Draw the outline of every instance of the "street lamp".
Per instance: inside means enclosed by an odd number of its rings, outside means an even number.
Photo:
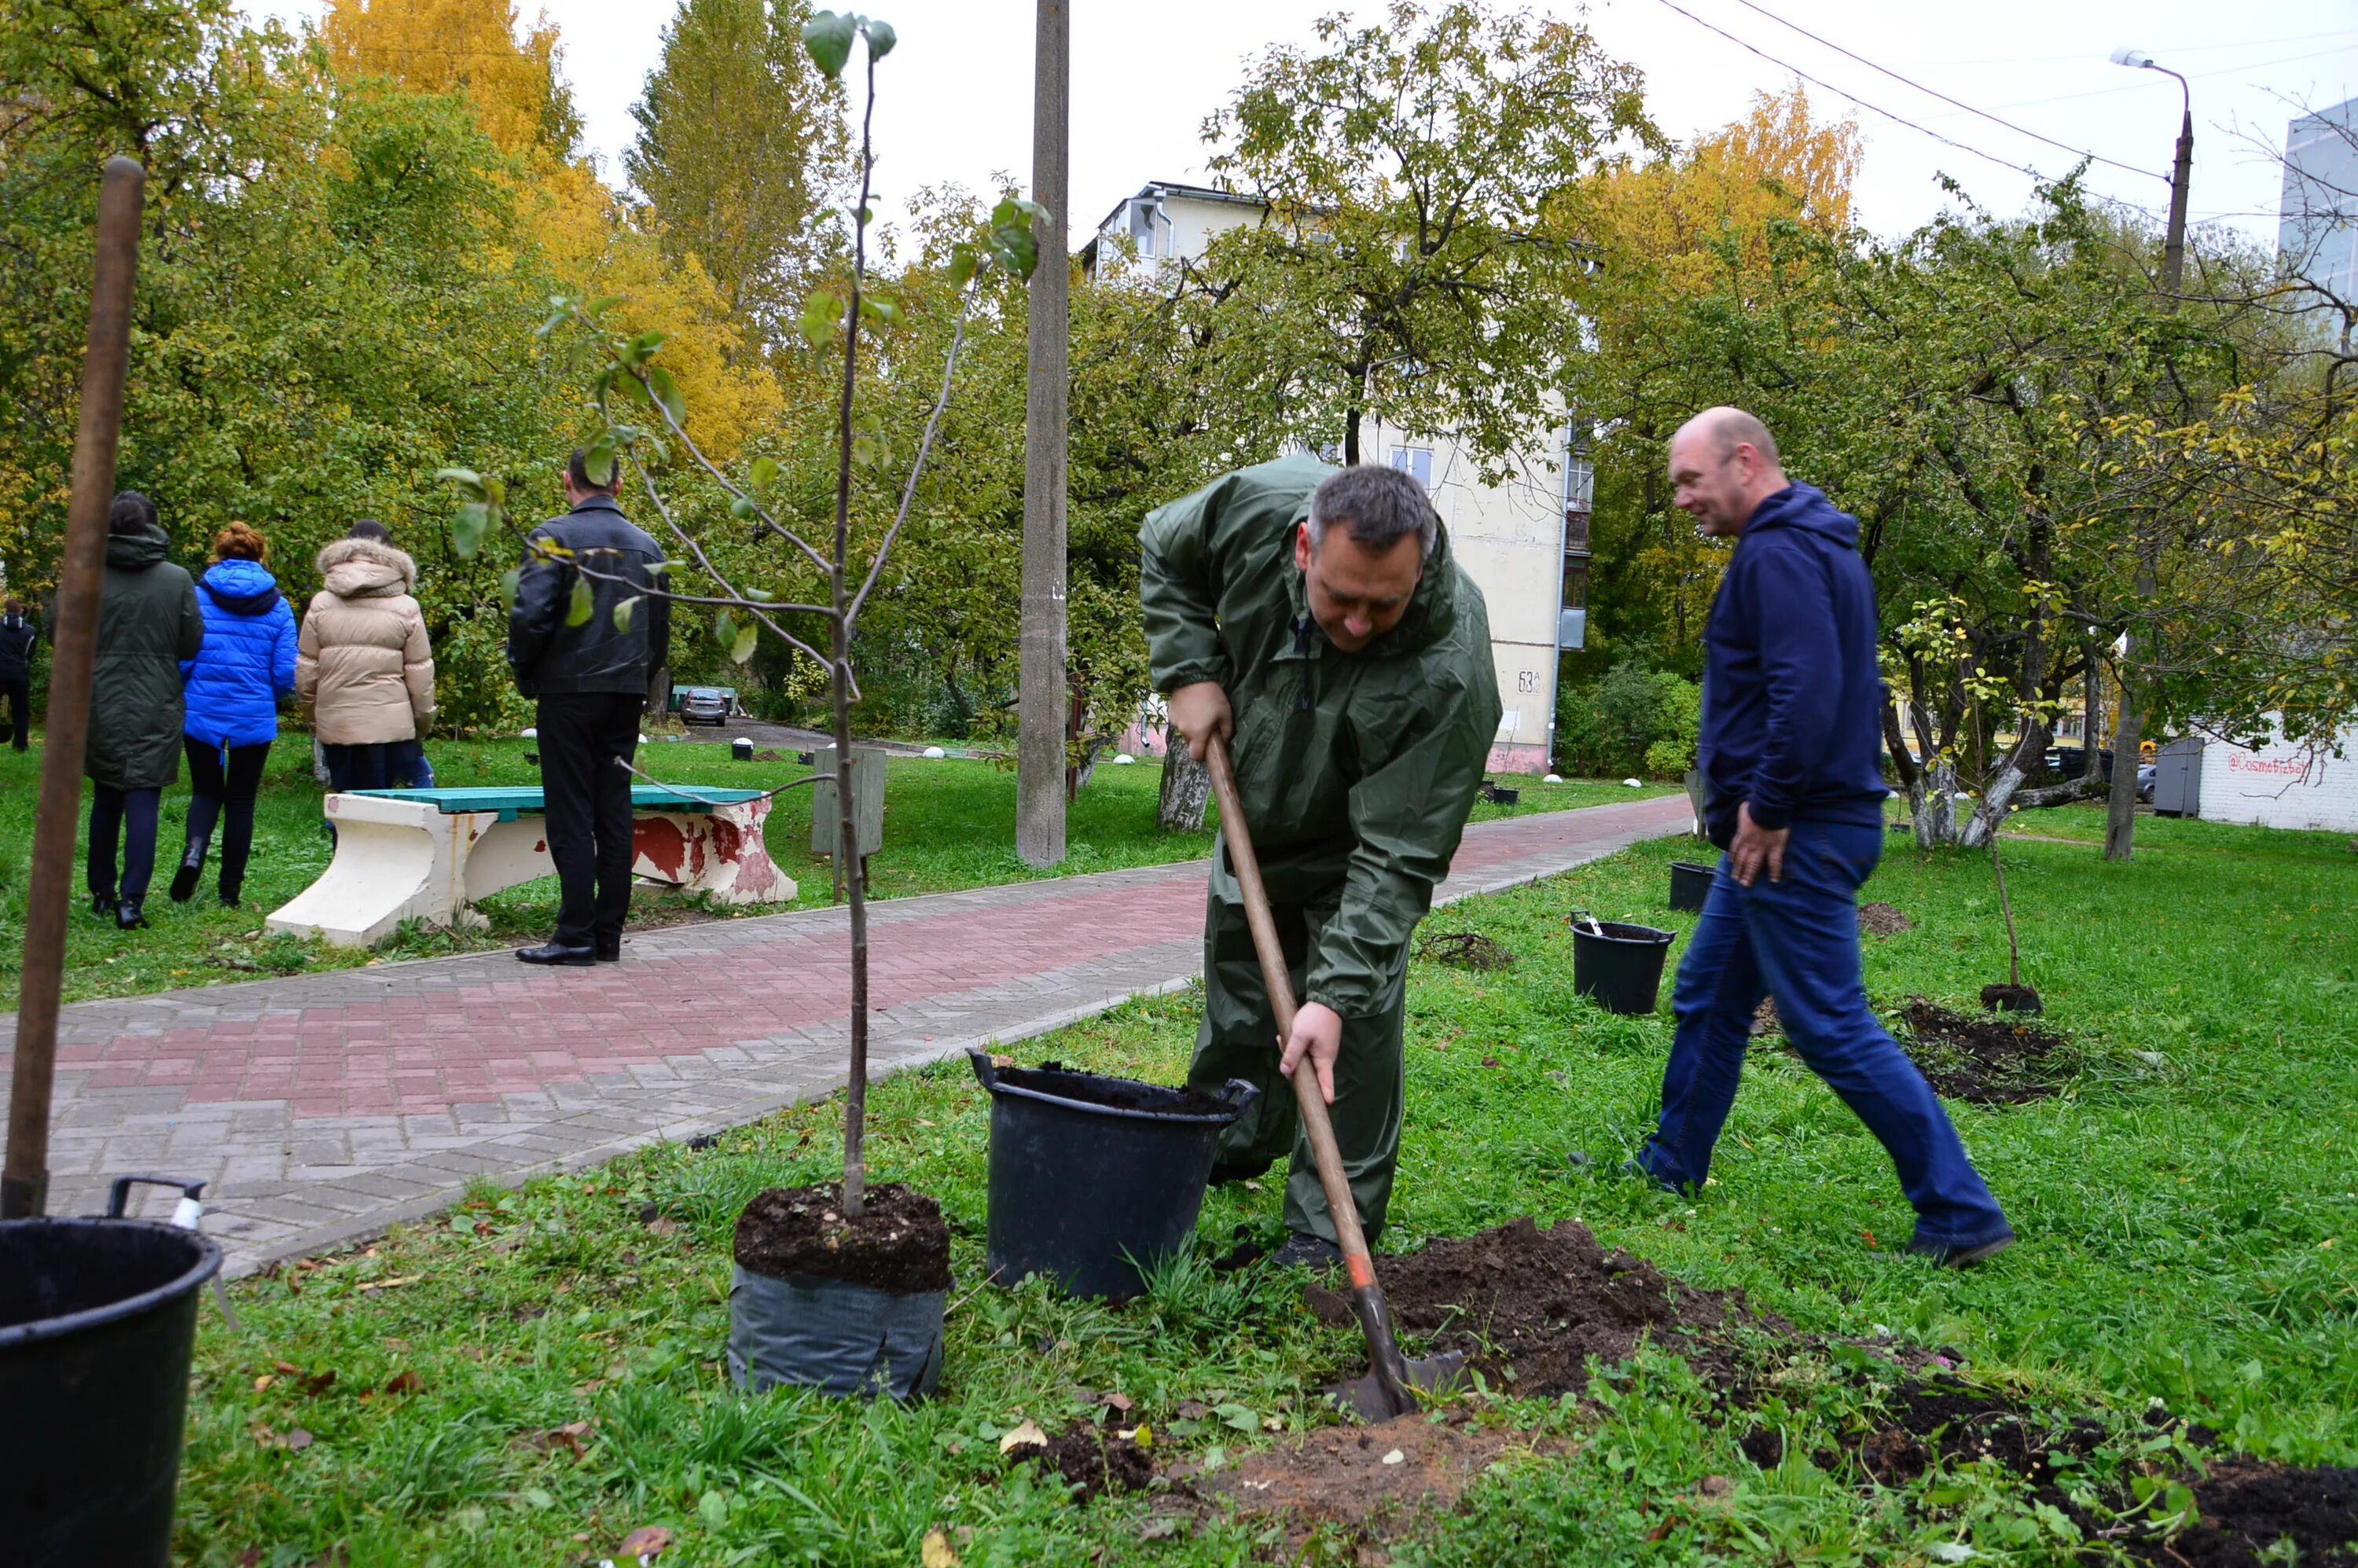
[[[2180,83],[2183,110],[2180,132],[2177,143],[2171,188],[2172,195],[2165,250],[2163,279],[2168,308],[2174,308],[2180,284],[2193,134],[2190,108],[2190,90],[2185,77],[2157,63],[2147,52],[2125,47],[2111,53],[2110,62],[2123,67],[2156,70],[2174,78]]]

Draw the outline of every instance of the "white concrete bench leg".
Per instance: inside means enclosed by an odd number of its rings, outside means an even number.
[[[766,795],[696,813],[640,810],[634,817],[634,874],[701,894],[724,906],[794,901],[798,886],[768,855],[762,827],[773,802]]]
[[[369,946],[387,936],[403,919],[418,918],[432,925],[449,925],[466,903],[465,871],[471,845],[487,814],[445,815],[429,804],[344,794],[329,795],[324,810],[338,830],[334,857],[326,872],[308,889],[265,919],[265,929],[320,938],[335,946]]]

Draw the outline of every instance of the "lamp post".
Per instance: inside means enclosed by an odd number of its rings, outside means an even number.
[[[2182,106],[2181,128],[2176,144],[2170,206],[2163,266],[2163,282],[2168,299],[2166,308],[2175,309],[2181,276],[2193,135],[2190,109],[2190,91],[2185,76],[2159,65],[2146,51],[2124,47],[2109,56],[2112,63],[2130,68],[2156,70],[2178,80],[2181,88]]]
[[[2127,658],[2131,647],[2152,639],[2150,625],[2140,625],[2135,634],[2125,630],[2116,650],[2120,694],[2114,741],[2115,765],[2109,797],[2104,857],[2108,860],[2125,860],[2132,858],[2137,773],[2146,714]],[[2163,263],[2163,310],[2174,312],[2179,303],[2193,136],[2189,83],[2182,75],[2160,66],[2146,51],[2125,48],[2112,53],[2111,62],[2128,68],[2157,70],[2175,78],[2181,87],[2182,114],[2171,182],[2171,201]],[[2136,568],[2133,590],[2139,615],[2147,618],[2158,586],[2158,543],[2154,518],[2141,513],[2135,526]]]

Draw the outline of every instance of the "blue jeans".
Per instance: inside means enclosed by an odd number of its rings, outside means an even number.
[[[1967,1249],[2011,1233],[2003,1212],[1968,1159],[1958,1134],[1931,1087],[1874,1016],[1864,990],[1855,898],[1879,858],[1884,837],[1880,827],[1795,820],[1784,855],[1781,881],[1770,882],[1765,869],[1749,890],[1736,883],[1724,856],[1677,975],[1673,1004],[1678,1028],[1665,1075],[1660,1121],[1638,1161],[1650,1174],[1677,1186],[1701,1186],[1737,1088],[1754,1013],[1764,995],[1773,995],[1784,1031],[1806,1064],[1835,1091],[1883,1144],[1917,1213],[1918,1242]]]

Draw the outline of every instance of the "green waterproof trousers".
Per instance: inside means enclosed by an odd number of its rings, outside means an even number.
[[[1231,878],[1217,874],[1207,902],[1205,943],[1206,1006],[1188,1081],[1193,1088],[1217,1095],[1232,1077],[1258,1086],[1260,1097],[1224,1134],[1215,1154],[1216,1166],[1255,1171],[1267,1169],[1281,1156],[1292,1160],[1283,1214],[1289,1228],[1333,1241],[1336,1234],[1307,1136],[1303,1133],[1292,1082],[1281,1074],[1276,1022],[1243,908]],[[1370,1016],[1346,1017],[1335,1074],[1336,1099],[1328,1106],[1346,1176],[1370,1246],[1384,1227],[1403,1118],[1405,954],[1382,993],[1380,1010]],[[1336,903],[1275,903],[1273,914],[1295,992],[1300,993],[1310,954]]]

